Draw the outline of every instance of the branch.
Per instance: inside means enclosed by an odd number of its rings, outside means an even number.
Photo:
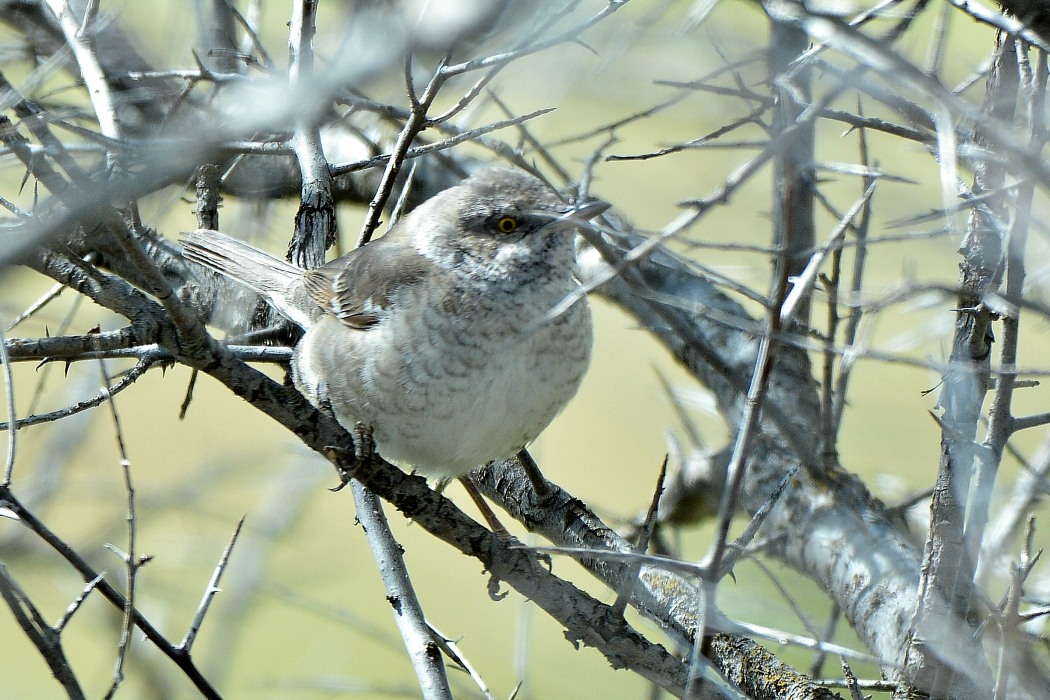
[[[124,597],[81,557],[32,513],[21,504],[8,487],[0,486],[0,505],[10,510],[13,515],[64,559],[88,582],[98,581],[95,588],[120,611],[128,610],[132,621],[153,644],[179,668],[203,697],[216,700],[221,700],[221,696],[207,680],[188,655],[179,650],[177,646],[167,640],[137,609],[129,608]]]
[[[566,627],[566,637],[574,643],[581,642],[602,652],[613,667],[629,669],[677,696],[682,696],[686,683],[686,670],[679,660],[635,631],[607,605],[600,602],[571,584],[551,574],[542,557],[522,548],[515,540],[496,535],[464,515],[453,503],[429,489],[423,477],[408,474],[377,459],[368,464],[356,466],[351,474],[418,525],[467,555],[479,559],[493,577],[490,587],[494,593],[500,581],[506,582]]]
[[[300,202],[295,221],[295,229],[288,253],[288,259],[301,267],[313,268],[325,263],[325,251],[335,243],[337,234],[337,223],[332,192],[332,175],[323,151],[320,133],[320,107],[311,110],[308,105],[298,116],[291,142],[299,165],[302,184]],[[289,60],[289,75],[292,86],[304,90],[310,86],[313,70],[313,41],[318,0],[296,0],[290,29]]]
[[[656,622],[681,646],[692,647],[698,627],[697,586],[680,574],[674,572],[674,562],[644,562],[636,576],[632,576],[632,559],[602,556],[606,553],[635,554],[635,548],[601,520],[581,501],[551,482],[546,481],[546,495],[538,500],[524,471],[516,460],[486,465],[472,473],[480,489],[532,532],[536,532],[560,547],[579,549],[578,562],[614,591],[630,591],[632,603],[642,614]],[[707,639],[707,659],[718,672],[742,691],[760,698],[782,698],[797,695],[816,698],[826,697],[813,689],[808,678],[782,662],[754,641],[736,634],[713,633]],[[724,628],[720,620],[717,625],[712,621],[712,629]]]
[[[380,499],[357,480],[352,479],[350,484],[356,506],[357,516],[363,527],[387,592],[387,600],[391,605],[397,625],[416,674],[423,698],[427,700],[451,700],[452,696],[433,632],[429,626],[410,580],[400,544],[395,540],[384,515]]]
[[[244,516],[239,521],[228,544],[222,554],[214,569],[212,576],[207,585],[196,613],[183,639],[178,646],[179,650],[187,654],[191,653],[192,647],[202,625],[211,603],[217,593],[222,592],[218,585],[225,570],[244,523]]]
[[[5,565],[0,562],[0,595],[4,600],[26,637],[34,644],[53,675],[63,688],[70,700],[83,700],[85,696],[65,655],[61,643],[61,627],[52,627],[48,625],[39,611],[9,573]]]
[[[762,421],[749,462],[749,485],[741,505],[754,514],[790,470],[803,467],[762,526],[768,553],[814,580],[839,605],[865,645],[892,671],[901,660],[901,640],[906,637],[908,619],[915,604],[919,558],[901,524],[891,518],[858,478],[836,467],[825,474],[804,465],[819,463],[813,444],[805,463],[785,443],[784,429],[772,421]],[[731,363],[731,371],[744,378],[750,374],[758,345],[751,330],[756,324],[746,311],[693,271],[689,263],[659,247],[635,262],[643,287],[621,278],[606,280],[605,267],[585,255],[579,271],[585,284],[596,278],[603,281],[596,291],[642,321],[690,371],[714,393],[721,414],[729,420],[731,430],[738,430],[743,396],[737,384],[725,380],[725,370],[712,363],[678,332],[681,323],[710,348],[721,348],[715,359]],[[791,406],[790,419],[800,432],[809,432],[805,426],[819,425],[819,403],[807,353],[788,343],[780,346],[766,402],[770,409]],[[605,236],[623,254],[645,244],[637,233],[623,231]],[[654,324],[653,307],[659,307],[662,318],[672,317],[676,322]],[[709,310],[708,315],[690,312],[698,306]]]

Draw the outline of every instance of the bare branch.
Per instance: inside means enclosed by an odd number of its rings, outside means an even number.
[[[44,620],[40,612],[11,576],[4,564],[0,562],[0,594],[28,639],[34,644],[56,679],[62,686],[70,700],[82,700],[85,696],[62,648],[60,636],[61,627],[52,628]]]
[[[358,481],[351,481],[358,519],[363,527],[387,591],[387,599],[391,606],[402,638],[416,674],[422,695],[425,700],[451,700],[452,696],[433,634],[428,624],[412,585],[403,558],[400,544],[395,540],[390,530],[378,498]]]
[[[128,608],[125,598],[84,560],[31,512],[23,506],[7,487],[0,487],[0,505],[7,510],[71,565],[83,578],[86,582],[93,582],[97,579],[96,589],[120,611],[129,610],[132,621],[155,646],[178,666],[203,697],[211,699],[222,698],[202,674],[189,657],[179,652],[175,645],[166,640],[153,625],[134,608]]]
[[[239,521],[228,544],[225,548],[216,566],[192,621],[183,639],[178,646],[179,650],[187,654],[191,653],[193,644],[202,625],[211,603],[217,593],[221,592],[219,585],[222,576],[225,571],[234,547],[244,522],[244,516]]]

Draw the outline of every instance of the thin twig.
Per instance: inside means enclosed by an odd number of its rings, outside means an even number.
[[[211,603],[217,593],[221,592],[219,585],[222,576],[225,571],[245,519],[243,515],[238,522],[230,541],[224,549],[217,563],[192,621],[183,639],[178,645],[178,649],[189,655],[196,637],[202,625]]]
[[[649,507],[642,525],[639,529],[638,541],[636,545],[637,551],[644,554],[648,549],[653,532],[657,522],[657,516],[661,497],[664,491],[664,484],[667,472],[668,456],[665,456],[658,474],[657,481]],[[640,565],[631,565],[624,579],[624,586],[618,593],[612,608],[614,614],[623,615],[633,594],[632,588],[640,570]]]
[[[816,281],[821,265],[830,252],[840,247],[841,242],[850,226],[874,193],[876,183],[872,182],[862,195],[836,225],[825,243],[810,258],[804,270],[796,277],[791,280],[791,290],[786,297],[781,311],[782,317],[780,322],[783,327],[788,327],[793,323],[801,301],[809,294]]]
[[[433,637],[443,653],[466,672],[478,689],[487,700],[496,700],[485,681],[477,670],[469,661],[455,642],[432,625],[428,623]]]
[[[154,364],[150,361],[142,360],[124,375],[118,383],[101,391],[93,397],[58,410],[42,414],[36,414],[14,421],[15,431],[21,428],[44,423],[53,422],[98,406],[130,386],[148,370]],[[0,424],[0,430],[10,430],[11,422],[4,424]]]
[[[105,360],[99,360],[100,373],[103,379],[103,391],[112,418],[119,459],[124,480],[126,496],[127,548],[121,555],[126,569],[126,589],[121,636],[119,642],[112,683],[105,696],[107,700],[115,695],[118,688],[124,679],[124,664],[129,651],[134,624],[133,615],[136,599],[138,570],[148,559],[139,559],[136,542],[137,524],[135,506],[135,491],[132,478],[131,465],[125,445],[123,431],[113,396],[110,389],[112,383],[105,365]]]
[[[87,599],[91,592],[95,590],[99,583],[103,581],[104,575],[100,574],[86,583],[78,597],[72,601],[54,627],[55,630],[60,633]]]
[[[494,131],[513,126],[519,126],[531,119],[553,112],[554,108],[543,108],[515,117],[494,122],[484,126],[466,130],[460,130],[454,135],[440,141],[410,148],[403,154],[404,161],[439,152],[470,141],[479,141],[481,136]],[[342,164],[338,164],[330,166],[333,176],[338,176],[369,169],[388,163],[394,157],[394,153],[384,153],[364,159]]]
[[[19,422],[16,417],[16,408],[14,394],[14,384],[10,358],[7,349],[7,343],[2,329],[0,329],[0,364],[3,372],[4,380],[5,407],[8,418],[6,424],[0,424],[0,429],[7,430],[8,434],[4,473],[3,480],[0,485],[5,487],[10,486],[13,478],[17,440],[16,435],[19,428]]]
[[[121,611],[130,609],[133,622],[153,644],[179,668],[202,696],[211,700],[221,700],[221,696],[204,676],[189,657],[182,653],[170,642],[137,610],[129,608],[123,595],[110,584],[77,553],[22,504],[7,487],[0,485],[0,504],[24,525],[64,559],[87,581],[97,580],[96,588],[104,598]]]
[[[55,678],[62,686],[70,700],[83,700],[85,696],[62,648],[60,629],[47,624],[42,615],[26,594],[11,576],[4,564],[0,562],[0,594],[27,638],[33,643]]]
[[[833,603],[832,608],[824,627],[819,637],[823,641],[827,642],[834,639],[836,627],[842,616],[842,611],[837,603]],[[823,652],[819,652],[814,655],[813,661],[810,666],[809,675],[814,678],[819,678],[822,674],[823,665],[827,655]]]
[[[410,147],[416,136],[429,125],[427,113],[446,79],[441,70],[447,64],[448,56],[441,61],[423,92],[421,96],[417,97],[412,79],[412,62],[410,52],[406,57],[404,67],[404,79],[411,112],[396,140],[386,165],[380,185],[371,201],[357,241],[358,247],[367,243],[378,226],[382,210],[393,189],[396,180]]]
[[[863,276],[866,269],[870,226],[872,215],[872,199],[869,197],[861,213],[860,220],[855,229],[856,242],[853,260],[853,271],[849,291],[851,300],[859,298],[863,288]],[[839,375],[834,386],[834,404],[829,428],[832,436],[837,436],[841,427],[849,384],[855,362],[854,354],[843,352],[839,371]],[[859,328],[864,314],[863,308],[859,304],[851,303],[843,335],[843,347],[852,348],[856,347]],[[859,154],[861,163],[866,166],[870,163],[866,129],[860,128],[857,133]],[[875,181],[866,176],[862,185],[868,189]],[[862,105],[858,97],[857,109],[859,114],[864,114]]]
[[[745,528],[732,544],[728,547],[720,567],[716,569],[709,560],[708,565],[714,573],[713,579],[717,581],[731,572],[737,560],[745,554],[747,547],[757,534],[762,524],[769,515],[790,483],[796,478],[799,469],[797,465],[785,474],[763,503],[756,511]]]
[[[22,322],[43,308],[52,301],[58,298],[67,286],[60,284],[56,284],[36,301],[19,314],[7,324],[5,330],[9,332]]]

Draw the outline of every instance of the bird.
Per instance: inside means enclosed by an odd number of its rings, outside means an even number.
[[[577,392],[590,360],[593,332],[587,300],[574,276],[575,246],[573,231],[611,206],[600,199],[569,206],[542,180],[517,170],[490,166],[430,198],[403,217],[382,236],[315,269],[302,269],[229,235],[204,229],[182,235],[185,258],[235,280],[264,297],[277,311],[305,330],[290,360],[294,385],[314,406],[331,411],[343,427],[353,432],[363,427],[371,434],[377,454],[391,463],[438,479],[461,478],[480,465],[514,456],[541,433]]]

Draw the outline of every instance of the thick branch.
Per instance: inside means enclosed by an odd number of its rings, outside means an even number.
[[[900,524],[873,498],[859,479],[837,468],[825,474],[804,468],[765,522],[762,533],[769,553],[813,579],[835,600],[868,648],[893,669],[901,661],[908,622],[915,605],[919,558]],[[654,303],[689,325],[711,347],[720,349],[719,357],[747,377],[758,345],[752,330],[756,324],[742,308],[692,271],[689,265],[664,249],[636,262],[646,287],[634,288],[619,277],[600,286],[597,292],[634,314],[656,334],[696,377],[709,386],[732,430],[738,429],[742,392],[677,333],[672,324],[654,324],[651,308]],[[787,412],[803,433],[819,423],[819,404],[808,358],[804,351],[787,344],[781,346],[766,402]],[[788,448],[773,421],[764,421],[751,456],[748,487],[744,494],[744,508],[750,512],[758,510],[786,472],[809,463],[818,464],[816,443],[804,463]],[[605,267],[586,258],[579,271],[585,283],[594,277],[604,279]],[[643,244],[640,235],[625,232],[616,235],[617,247],[625,252]],[[973,629],[956,620],[966,631],[961,635],[972,639]],[[978,656],[980,649],[972,646],[968,651]]]

